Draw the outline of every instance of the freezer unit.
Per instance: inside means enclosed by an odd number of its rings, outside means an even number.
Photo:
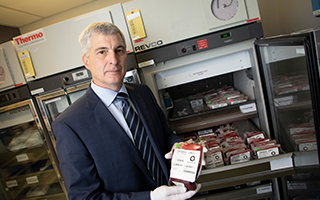
[[[21,86],[26,84],[26,80],[25,80],[19,60],[17,55],[15,49],[13,41],[9,41],[0,45],[0,92],[3,91]],[[8,98],[10,97],[5,97]]]
[[[129,64],[128,67],[135,67],[134,63],[130,63],[134,58],[132,46],[128,33],[126,24],[121,4],[117,4],[104,8],[76,17],[21,35],[13,38],[27,82],[37,81],[37,80],[70,70],[83,66],[81,57],[83,56],[78,39],[80,34],[90,23],[104,21],[112,23],[118,26],[125,36],[127,49],[129,54],[128,59]],[[31,90],[35,95],[37,92],[42,93],[41,88],[31,88]]]
[[[147,1],[143,0],[136,0],[123,3],[123,8],[134,49],[136,53],[147,51],[172,44],[179,41],[218,31],[258,21],[260,20],[260,16],[258,6],[258,2],[254,0],[181,0],[169,1],[171,0],[151,0]],[[199,49],[206,48],[205,42],[199,44],[195,44],[195,48]],[[228,37],[227,34],[222,37]]]
[[[209,149],[206,159],[206,167],[201,172],[198,182],[202,184],[201,190],[193,199],[220,199],[224,198],[263,199],[271,198],[280,199],[278,177],[289,175],[294,173],[293,153],[282,151],[282,145],[278,141],[273,140],[268,121],[268,113],[266,109],[259,69],[254,46],[255,39],[261,37],[262,30],[259,22],[242,26],[223,30],[182,41],[168,46],[181,47],[183,43],[192,43],[206,39],[210,48],[200,53],[195,52],[185,56],[180,56],[152,65],[140,68],[143,79],[153,92],[166,115],[170,126],[173,131],[187,141],[191,139],[196,142],[203,141]],[[261,148],[251,147],[254,136],[258,139],[272,140],[272,148]],[[229,32],[234,42],[223,45],[215,45],[223,42],[226,39],[219,36]],[[238,144],[227,143],[231,137],[237,138]],[[144,52],[156,55],[160,48]],[[241,147],[237,151],[232,147]]]
[[[1,187],[3,192],[2,199],[14,200],[17,199],[47,199],[54,200],[67,199],[62,177],[60,175],[55,156],[52,153],[52,148],[46,135],[43,131],[41,122],[33,100],[30,98],[12,104],[0,107],[0,156],[1,162],[0,167],[1,179]]]
[[[318,198],[320,194],[320,171],[319,167],[320,127],[319,91],[320,87],[319,72],[319,46],[320,36],[319,31],[314,31],[304,32],[289,34],[289,35],[263,39],[256,41],[256,46],[263,86],[265,92],[266,104],[272,137],[281,143],[283,150],[287,152],[293,152],[294,156],[295,174],[282,179],[284,191],[283,199],[307,199]]]

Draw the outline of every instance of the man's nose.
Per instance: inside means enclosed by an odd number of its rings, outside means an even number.
[[[109,52],[108,58],[108,62],[111,64],[112,64],[116,65],[118,62],[117,54],[116,53],[112,51],[113,52]]]

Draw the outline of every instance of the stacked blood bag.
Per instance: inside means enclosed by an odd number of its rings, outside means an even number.
[[[196,133],[185,135],[184,140],[190,140],[197,141],[198,144],[201,144],[209,150],[205,153],[206,164],[205,168],[209,169],[226,165],[240,163],[249,161],[255,159],[259,159],[279,155],[281,150],[280,148],[280,144],[277,144],[275,140],[271,140],[267,138],[264,132],[260,131],[249,131],[239,134],[235,126],[231,124],[226,124],[221,126],[210,129],[200,131]]]

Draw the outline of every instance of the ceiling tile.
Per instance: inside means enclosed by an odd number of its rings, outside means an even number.
[[[0,6],[0,24],[6,26],[15,27],[19,27],[26,24],[36,21],[41,19],[41,17],[30,14],[23,13],[13,10],[6,8],[4,8]]]
[[[11,8],[15,10],[24,12],[36,15],[40,17],[45,17],[64,11],[84,4],[95,1],[96,0],[13,0],[15,1],[9,0],[1,0],[0,5],[5,6],[3,7]]]

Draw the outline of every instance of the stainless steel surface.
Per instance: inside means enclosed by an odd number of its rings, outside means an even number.
[[[255,200],[270,198],[273,198],[274,194],[271,183],[267,184],[261,184],[254,186],[227,191],[222,192],[218,192],[211,194],[196,196],[191,199],[200,200],[224,200],[228,199],[237,200],[248,200],[246,199]]]
[[[242,184],[259,180],[263,180],[270,179],[280,176],[288,175],[293,173],[294,169],[292,158],[292,153],[288,153],[273,157],[248,161],[250,162],[241,163],[233,165],[229,165],[222,167],[212,169],[202,170],[200,176],[198,179],[198,183],[201,183],[202,185],[201,191],[205,191],[215,189],[236,185]]]

